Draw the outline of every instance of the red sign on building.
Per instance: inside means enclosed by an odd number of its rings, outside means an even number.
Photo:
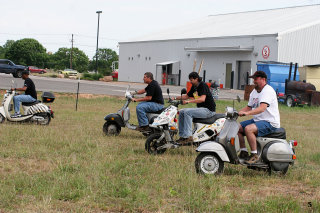
[[[264,59],[268,59],[268,58],[270,54],[270,48],[266,45],[265,45],[262,50],[262,55]]]

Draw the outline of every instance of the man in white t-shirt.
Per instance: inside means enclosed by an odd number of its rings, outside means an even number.
[[[267,135],[273,132],[278,128],[280,128],[280,116],[278,108],[278,102],[276,93],[272,87],[267,84],[267,75],[262,71],[256,71],[253,75],[248,77],[254,79],[255,89],[251,92],[249,100],[248,105],[239,111],[239,116],[243,116],[252,115],[253,119],[244,121],[240,123],[240,128],[238,133],[240,145],[240,150],[239,158],[245,159],[247,164],[251,164],[256,163],[259,159],[257,152],[257,148],[256,137],[259,137]],[[249,157],[248,151],[245,146],[244,136],[246,136],[251,149],[251,154]]]

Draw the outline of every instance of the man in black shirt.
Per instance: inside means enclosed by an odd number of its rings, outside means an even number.
[[[182,96],[183,104],[193,103],[197,103],[197,108],[184,108],[179,111],[179,133],[180,137],[177,142],[182,144],[191,143],[193,142],[192,131],[192,122],[193,118],[207,118],[211,117],[215,115],[216,105],[213,98],[208,86],[202,81],[197,72],[191,72],[189,75],[189,79],[192,85],[190,91],[186,94]]]
[[[161,110],[163,107],[164,102],[162,94],[162,91],[158,83],[158,82],[153,79],[153,74],[150,72],[146,72],[143,79],[145,84],[146,83],[149,85],[144,89],[142,89],[136,92],[136,94],[142,94],[146,93],[146,96],[143,98],[133,98],[132,100],[135,102],[142,102],[137,105],[136,110],[139,126],[137,129],[139,131],[148,131],[149,129],[149,124],[148,119],[146,113],[155,112]]]
[[[34,83],[33,82],[29,77],[29,71],[25,70],[22,73],[22,79],[24,79],[25,80],[24,85],[22,88],[15,88],[15,90],[20,91],[25,91],[25,94],[23,95],[18,95],[13,97],[14,104],[14,108],[15,112],[13,116],[15,117],[19,117],[21,116],[20,111],[20,102],[28,102],[26,103],[35,102],[37,99],[37,95]]]

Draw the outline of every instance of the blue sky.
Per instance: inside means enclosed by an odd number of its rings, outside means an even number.
[[[103,11],[100,18],[99,48],[110,48],[118,51],[117,45],[119,41],[125,40],[159,31],[168,28],[187,23],[205,16],[219,14],[287,7],[314,4],[320,4],[320,0],[212,0],[102,0],[33,0],[1,0],[0,27],[0,45],[4,45],[7,40],[18,40],[24,38],[32,38],[36,39],[49,51],[53,52],[57,51],[59,47],[71,47],[71,34],[74,34],[74,45],[86,53],[91,59],[95,52],[96,48],[97,25],[98,19],[96,12],[98,10]]]

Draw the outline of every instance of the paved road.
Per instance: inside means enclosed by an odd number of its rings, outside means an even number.
[[[139,89],[145,88],[146,84],[141,83],[121,82],[106,82],[94,81],[80,80],[79,92],[85,94],[99,94],[119,96],[124,96],[124,93],[129,84],[130,86],[130,90],[133,91]],[[71,79],[51,78],[30,75],[30,77],[34,82],[36,86],[37,91],[44,91],[77,93],[78,80]],[[23,79],[13,78],[12,75],[4,74],[0,74],[0,89],[9,89],[13,85],[13,87],[22,87],[23,83]],[[220,90],[219,99],[232,99],[239,95],[242,99],[245,91],[239,90],[226,90],[222,89],[224,90]],[[182,86],[178,86],[164,85],[166,86],[161,86],[165,97],[167,97],[166,92],[168,87],[170,89],[170,93],[172,96],[176,96],[180,95],[180,92],[183,87]],[[15,85],[12,84],[12,80],[14,80]]]

